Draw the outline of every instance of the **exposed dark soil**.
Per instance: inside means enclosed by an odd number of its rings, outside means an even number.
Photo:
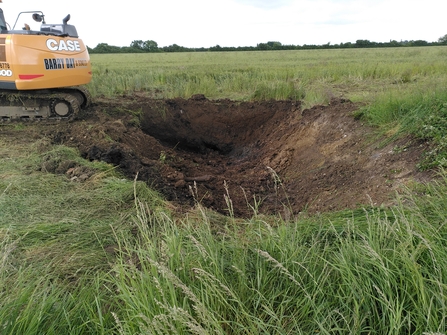
[[[30,136],[30,142],[42,137],[50,138],[53,142],[79,148],[82,156],[90,160],[101,160],[115,165],[129,178],[145,181],[180,208],[192,206],[197,199],[205,206],[223,213],[228,213],[230,199],[235,216],[253,215],[253,207],[262,213],[279,213],[287,217],[302,211],[323,212],[367,205],[389,204],[398,188],[407,182],[424,180],[428,175],[417,170],[416,166],[424,149],[424,144],[407,139],[383,146],[373,130],[354,118],[352,113],[360,107],[349,101],[335,99],[327,106],[317,106],[303,111],[299,101],[237,102],[226,100],[211,101],[199,94],[190,99],[154,100],[136,95],[113,100],[97,100],[94,105],[71,122],[52,125],[33,125],[20,132],[20,136]],[[66,165],[67,175],[75,174],[74,166]],[[87,180],[89,175],[84,172],[82,180]]]

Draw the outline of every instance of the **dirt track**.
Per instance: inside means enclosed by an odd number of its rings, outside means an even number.
[[[425,146],[405,139],[381,148],[372,136],[374,132],[351,115],[359,107],[349,101],[335,100],[328,106],[319,106],[303,111],[298,101],[237,102],[227,100],[211,101],[198,94],[190,99],[153,100],[137,96],[100,101],[72,122],[48,126],[34,125],[25,129],[20,136],[33,136],[33,141],[40,137],[50,137],[53,142],[79,148],[82,156],[91,160],[102,160],[118,166],[130,178],[137,176],[159,191],[169,200],[181,207],[194,205],[191,188],[197,187],[197,196],[203,205],[223,213],[229,213],[225,194],[231,199],[235,215],[242,216],[251,215],[255,206],[262,213],[280,213],[286,217],[301,211],[320,212],[372,204],[388,204],[398,186],[411,180],[423,180],[427,175],[417,171],[416,165]]]

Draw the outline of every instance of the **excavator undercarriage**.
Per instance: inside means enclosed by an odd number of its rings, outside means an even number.
[[[46,90],[41,90],[13,92],[4,90],[0,90],[0,122],[25,121],[32,121],[69,120],[81,110],[86,108],[91,104],[91,99],[88,90],[81,86],[77,87]]]
[[[79,87],[43,90],[13,92],[4,90],[0,90],[0,122],[25,121],[60,120],[69,120],[81,110],[87,108],[91,103],[91,99],[88,90],[81,86]]]

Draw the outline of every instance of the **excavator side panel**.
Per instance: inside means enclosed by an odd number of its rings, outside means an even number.
[[[12,33],[0,34],[0,89],[7,90],[34,90],[59,88],[82,85],[89,83],[92,75],[89,55],[86,47],[80,38],[68,37],[62,37],[49,35],[33,34],[16,34]]]

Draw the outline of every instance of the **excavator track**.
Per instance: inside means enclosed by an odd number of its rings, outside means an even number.
[[[58,122],[71,120],[80,110],[88,107],[92,101],[89,92],[85,87],[80,86],[78,87],[69,87],[58,89],[35,90],[29,91],[18,91],[0,90],[0,123],[17,122],[44,121],[54,121]]]

